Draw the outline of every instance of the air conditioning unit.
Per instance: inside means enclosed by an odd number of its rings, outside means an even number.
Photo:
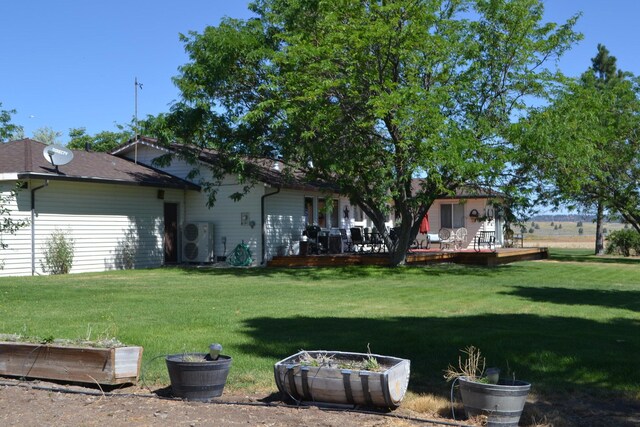
[[[210,262],[214,260],[214,255],[213,224],[206,222],[190,222],[185,225],[183,229],[183,249],[182,253],[184,261],[197,263]]]

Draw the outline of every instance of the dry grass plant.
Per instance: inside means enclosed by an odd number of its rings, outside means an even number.
[[[376,357],[372,354],[368,345],[367,347],[368,351],[366,358],[359,360],[349,360],[342,358],[338,355],[331,355],[326,352],[317,352],[314,356],[305,350],[301,350],[302,354],[299,356],[298,361],[302,366],[322,367],[355,370],[363,370],[375,372],[379,372],[385,369],[378,361]]]
[[[483,377],[485,369],[486,361],[477,347],[471,345],[460,351],[466,356],[459,355],[458,360],[458,366],[456,367],[450,364],[445,371],[444,377],[447,381],[451,381],[463,376],[475,381]]]
[[[403,403],[403,407],[421,414],[426,414],[444,417],[449,417],[451,413],[451,404],[449,399],[444,397],[433,394],[416,394],[408,392]],[[462,412],[463,410],[461,403],[456,403],[457,408],[456,409],[457,412]]]

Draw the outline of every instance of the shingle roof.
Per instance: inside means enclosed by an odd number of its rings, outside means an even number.
[[[245,159],[247,164],[247,172],[253,179],[273,186],[294,189],[314,191],[325,189],[333,191],[337,191],[337,189],[326,183],[309,181],[302,170],[288,166],[277,160],[266,158],[254,158],[250,159]],[[112,151],[112,154],[119,155],[127,151],[132,150],[135,144],[139,144],[151,146],[169,152],[178,153],[186,150],[195,156],[197,155],[198,160],[209,165],[221,165],[223,162],[219,152],[211,149],[187,146],[177,143],[173,143],[166,147],[161,146],[156,139],[144,136],[140,136],[131,140]]]
[[[107,153],[72,150],[74,157],[70,163],[61,166],[57,169],[44,158],[43,151],[47,145],[31,139],[24,139],[0,144],[0,174],[16,174],[20,180],[29,178],[57,180],[86,181],[170,188],[185,188],[199,190],[198,186],[160,171]]]
[[[441,195],[437,198],[448,199],[469,199],[473,198],[478,199],[489,198],[487,199],[504,197],[504,193],[487,188],[476,186],[465,185],[456,189],[455,195]],[[412,181],[412,191],[415,195],[419,190],[421,185],[422,179],[418,178],[414,178]]]

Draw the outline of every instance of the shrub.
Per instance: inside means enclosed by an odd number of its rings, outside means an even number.
[[[610,233],[607,240],[608,244],[607,243],[606,254],[620,254],[624,256],[630,256],[633,251],[636,255],[640,255],[640,233],[634,230],[628,229],[615,231]]]
[[[579,227],[583,227],[583,223],[582,221],[578,221],[576,226]]]
[[[67,274],[71,269],[73,263],[74,253],[74,240],[69,236],[69,232],[67,232],[56,229],[46,241],[43,248],[44,258],[41,262],[42,270],[54,275],[61,274]]]
[[[535,228],[531,228],[527,231],[531,234],[533,234],[535,230],[533,229]]]
[[[578,234],[581,235],[584,233],[584,230],[581,226],[578,230]]]

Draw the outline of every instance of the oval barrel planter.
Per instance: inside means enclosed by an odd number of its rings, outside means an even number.
[[[410,360],[387,356],[359,353],[328,351],[309,351],[298,353],[276,363],[274,367],[275,380],[279,391],[295,400],[313,403],[320,403],[346,405],[359,405],[393,409],[399,406],[407,390],[410,371]],[[341,364],[348,365],[353,362],[365,360],[370,357],[374,357],[383,370],[378,372],[363,370],[340,368]],[[301,358],[304,353],[313,357],[320,356],[329,357],[335,362],[335,366],[309,366],[301,362]]]
[[[167,355],[166,362],[169,374],[173,396],[182,398],[188,400],[207,401],[212,398],[221,396],[225,385],[232,361],[231,357],[220,355],[217,360],[211,360],[206,353],[189,353],[183,354]]]
[[[501,379],[497,384],[488,384],[470,380],[463,376],[458,378],[463,404],[467,417],[472,417],[482,415],[488,416],[488,426],[517,426],[525,404],[531,385],[530,383],[523,381]]]

